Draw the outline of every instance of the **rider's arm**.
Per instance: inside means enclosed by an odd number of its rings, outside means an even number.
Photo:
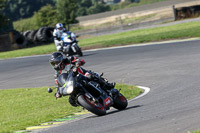
[[[62,39],[57,36],[53,36],[54,40],[55,41],[61,42],[59,41]]]
[[[54,41],[54,42],[56,45],[58,51],[62,49],[61,48],[57,47],[61,45],[62,47],[62,42],[61,42],[59,37],[58,36],[56,29],[55,29],[53,33]]]
[[[54,41],[60,41],[61,38],[59,37],[58,36],[56,28],[53,32],[53,35]]]
[[[77,59],[79,58],[75,59],[75,60],[71,62],[75,62],[74,63],[77,67],[82,66],[86,63],[85,62],[83,59]]]
[[[78,59],[78,58],[74,56],[71,56],[63,60],[64,64],[67,64],[65,65],[70,64],[71,61],[71,64],[75,65],[82,66],[86,63],[85,62],[83,59]]]
[[[58,76],[62,73],[62,70],[55,70],[55,73],[54,78],[55,84],[58,84],[57,80]]]

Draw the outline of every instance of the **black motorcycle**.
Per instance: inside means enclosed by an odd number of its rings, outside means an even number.
[[[111,106],[119,110],[122,110],[126,108],[128,104],[127,100],[118,90],[114,88],[110,90],[103,90],[97,82],[91,81],[87,81],[86,77],[82,74],[78,74],[76,66],[71,69],[66,73],[61,74],[58,78],[58,85],[64,87],[63,92],[63,96],[72,95],[75,99],[76,104],[81,106],[91,112],[99,116],[105,115],[106,114],[106,110],[110,109]],[[51,93],[53,89],[49,88],[48,87],[48,92]],[[103,73],[101,76],[102,77]]]

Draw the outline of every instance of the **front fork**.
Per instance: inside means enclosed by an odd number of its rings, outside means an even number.
[[[65,46],[63,48],[63,52],[66,54],[70,54],[70,45]]]
[[[73,43],[71,47],[73,52],[76,53],[77,52],[76,47],[77,43]]]

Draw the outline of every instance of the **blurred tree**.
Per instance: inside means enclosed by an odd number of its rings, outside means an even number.
[[[98,0],[91,0],[92,4],[94,5],[98,3]]]
[[[56,10],[53,6],[49,4],[50,5],[47,5],[43,7],[37,12],[35,12],[34,17],[36,17],[36,22],[39,27],[48,26],[55,26],[56,22],[57,24],[58,19]]]
[[[5,26],[9,23],[9,19],[5,16],[3,15],[1,11],[5,8],[6,4],[5,6],[5,1],[7,0],[0,0],[0,31],[2,31]]]
[[[101,2],[94,2],[94,5],[89,8],[88,10],[88,14],[94,14],[103,12],[108,11],[112,10],[111,9],[110,6],[106,5]]]
[[[0,10],[2,10],[5,6],[5,0],[1,0],[0,3]]]
[[[81,0],[81,4],[80,2],[81,7],[87,7],[87,8],[92,6],[93,2],[92,4],[92,0]]]
[[[88,15],[87,10],[87,8],[83,7],[79,7],[77,11],[77,16],[83,16]]]
[[[79,2],[79,7],[77,11],[77,15],[79,16],[83,16],[86,15],[99,13],[107,11],[110,11],[111,9],[109,5],[105,5],[102,0],[81,0],[81,2]]]
[[[57,0],[56,5],[57,9],[58,17],[59,22],[66,24],[71,24],[79,22],[76,19],[77,15],[76,13],[78,6],[78,4],[77,4],[79,0]]]
[[[78,6],[77,15],[77,16],[81,16],[88,15],[87,9],[92,6],[92,1],[90,0],[81,0],[81,1]]]
[[[14,21],[17,20],[24,18],[26,18],[31,17],[34,13],[34,12],[39,10],[42,6],[44,6],[48,4],[55,5],[55,4],[54,0],[6,0],[6,4],[8,5],[8,8],[5,8],[3,11],[4,14],[9,18]]]

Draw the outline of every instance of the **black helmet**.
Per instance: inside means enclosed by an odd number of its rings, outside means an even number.
[[[60,69],[60,65],[62,64],[63,58],[63,54],[59,52],[55,52],[50,56],[49,61],[49,62],[54,69]]]

